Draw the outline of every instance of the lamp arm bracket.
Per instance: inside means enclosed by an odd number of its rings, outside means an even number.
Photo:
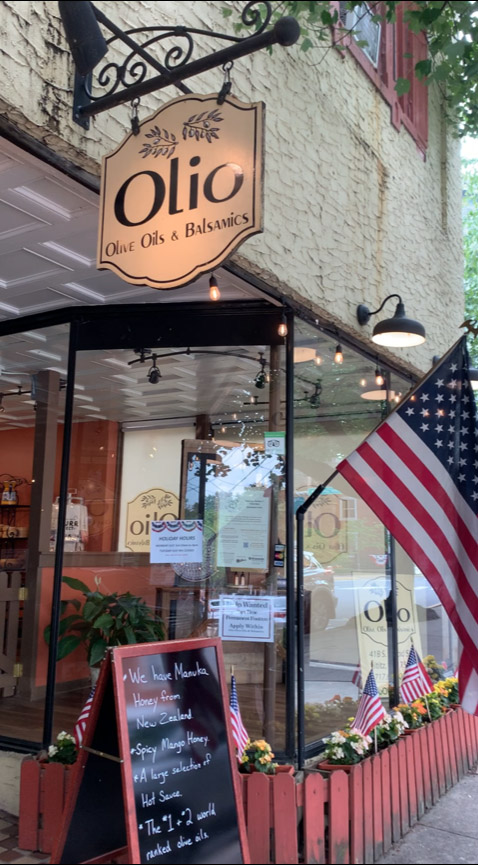
[[[287,46],[295,44],[300,36],[300,24],[292,17],[286,16],[277,20],[270,27],[273,11],[272,4],[266,0],[245,3],[241,17],[243,26],[256,28],[254,33],[243,37],[197,28],[190,28],[183,26],[154,26],[133,28],[123,31],[92,3],[92,8],[97,21],[112,34],[105,42],[111,48],[121,43],[130,50],[118,59],[105,62],[95,72],[94,85],[92,72],[84,76],[75,73],[73,105],[73,120],[83,128],[88,129],[91,116],[168,86],[175,85],[184,93],[190,93],[191,89],[184,84],[184,80],[276,44]],[[205,37],[230,43],[228,47],[213,52],[196,60],[191,60],[195,46],[193,36]],[[149,51],[169,37],[175,40],[173,46],[166,50],[163,64]],[[151,76],[151,72],[160,73]]]
[[[380,306],[375,311],[370,311],[368,307],[364,304],[359,304],[357,308],[357,317],[359,324],[363,326],[363,325],[367,324],[370,318],[381,311],[388,300],[396,298],[400,304],[402,301],[401,296],[397,294],[389,294],[384,300]]]

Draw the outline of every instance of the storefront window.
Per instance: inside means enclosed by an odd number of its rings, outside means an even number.
[[[0,666],[0,737],[11,742],[22,740],[34,743],[42,742],[48,650],[43,631],[49,622],[52,596],[51,576],[44,568],[44,557],[49,552],[52,504],[58,494],[63,434],[66,371],[69,337],[69,325],[60,325],[1,337],[0,342],[1,361],[0,384]],[[58,699],[64,704],[64,696]]]
[[[133,606],[162,624],[167,639],[222,636],[226,676],[235,675],[243,721],[251,737],[268,736],[275,749],[283,749],[285,730],[285,639],[286,607],[283,559],[278,552],[285,544],[285,481],[283,440],[279,434],[279,452],[265,449],[265,431],[281,432],[285,420],[284,349],[260,344],[236,347],[150,349],[136,350],[78,351],[77,356],[63,574],[63,618],[68,620],[60,641],[67,653],[58,666],[54,731],[71,728],[71,717],[78,713],[90,690],[91,667],[96,667],[104,646],[96,637],[106,638],[115,629],[118,601],[122,610]],[[164,544],[164,533],[193,545],[177,554]],[[139,636],[132,616],[118,639],[134,642]],[[67,642],[67,636],[80,636],[90,627],[87,643]],[[68,689],[69,704],[67,716],[61,700],[62,689]],[[97,634],[90,628],[99,614]],[[119,595],[109,603],[103,596]],[[85,604],[87,589],[94,593]],[[66,617],[79,615],[83,622]]]
[[[372,662],[381,695],[388,705],[389,685],[393,680],[393,650],[391,588],[388,541],[383,525],[340,475],[335,475],[306,514],[304,526],[305,686],[305,742],[312,743],[345,724],[355,713],[359,696]],[[295,506],[302,504],[318,485],[329,478],[340,461],[354,450],[387,413],[387,378],[385,372],[350,348],[343,346],[340,358],[336,342],[302,323],[297,323],[294,359],[294,410]],[[397,380],[394,386],[403,390],[408,385]]]

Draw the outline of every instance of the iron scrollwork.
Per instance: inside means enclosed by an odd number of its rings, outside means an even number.
[[[83,85],[88,101],[94,102],[116,92],[120,86],[126,90],[145,81],[151,70],[165,74],[184,66],[191,60],[195,48],[194,37],[199,36],[235,43],[245,42],[252,35],[241,36],[226,34],[199,28],[154,26],[127,29],[124,33],[117,31],[106,42],[109,48],[115,47],[120,43],[126,44],[131,49],[121,62],[109,61],[98,70],[94,84],[85,79]],[[254,0],[245,4],[241,17],[243,27],[254,28],[254,36],[263,33],[270,23],[272,14],[271,4],[265,0]],[[161,63],[148,50],[169,39],[181,40],[167,50]],[[108,19],[95,8],[95,13],[101,24],[108,28]],[[136,44],[135,39],[152,34],[140,43]]]

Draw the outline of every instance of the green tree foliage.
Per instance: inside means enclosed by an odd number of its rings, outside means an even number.
[[[478,136],[478,3],[473,0],[405,0],[405,19],[412,32],[426,31],[430,56],[416,64],[414,74],[427,83],[436,82],[442,92],[449,118],[459,136],[465,135]],[[312,2],[297,2],[293,0],[278,0],[273,3],[273,21],[284,15],[293,15],[301,25],[301,50],[313,54],[315,63],[319,61],[319,50],[327,50],[332,46],[331,27],[338,27],[338,13],[328,0],[316,0]],[[362,7],[364,16],[370,10],[377,20],[394,21],[399,0],[367,0],[347,0],[348,9]],[[341,27],[335,39],[335,49],[346,50],[341,43],[350,32]],[[401,95],[410,89],[409,79],[399,78],[396,84],[396,91]],[[223,9],[224,17],[234,15],[234,9],[229,6]],[[239,32],[248,25],[241,22],[235,22],[235,29]],[[259,15],[255,23],[258,28],[261,23]]]

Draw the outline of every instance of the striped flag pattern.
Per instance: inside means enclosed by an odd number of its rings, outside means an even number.
[[[470,383],[466,338],[462,337],[411,393],[349,457],[340,463],[338,470],[381,520],[430,582],[452,622],[463,648],[459,663],[459,681],[461,704],[469,713],[478,714],[478,430],[474,395]]]
[[[362,688],[362,682],[361,667],[360,663],[357,663],[352,676],[352,682],[360,691]]]
[[[77,748],[79,749],[82,744],[87,723],[90,713],[95,691],[95,687],[93,687],[87,700],[76,722],[74,730],[74,736]]]
[[[401,695],[404,702],[409,703],[429,693],[433,690],[433,685],[424,666],[419,657],[413,644],[410,649],[401,684]]]
[[[373,670],[371,669],[368,675],[367,679],[359,704],[356,717],[352,725],[354,729],[358,730],[365,736],[385,717],[386,712],[381,702]]]
[[[230,704],[230,713],[233,737],[237,748],[237,753],[238,761],[242,756],[249,737],[247,731],[243,724],[239,707],[235,677],[233,674],[231,677]]]

